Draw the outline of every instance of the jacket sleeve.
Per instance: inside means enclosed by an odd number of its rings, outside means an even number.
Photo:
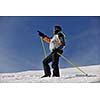
[[[61,42],[61,45],[56,49],[60,50],[65,46],[65,42],[64,35],[61,33],[59,33],[58,36]]]
[[[42,37],[42,38],[45,42],[50,43],[51,39],[46,35],[43,33],[39,31],[36,32],[39,32],[39,36]]]
[[[43,36],[43,40],[48,43],[50,43],[51,39],[49,37],[45,36],[44,38]]]

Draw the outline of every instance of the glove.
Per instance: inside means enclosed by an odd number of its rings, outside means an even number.
[[[45,37],[45,36],[42,32],[38,31],[36,32],[38,32],[40,37]]]
[[[52,50],[54,51],[52,52],[58,52],[60,50],[56,48]]]

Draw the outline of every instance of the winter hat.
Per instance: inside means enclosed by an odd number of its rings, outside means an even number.
[[[56,30],[62,31],[61,30],[63,29],[59,26],[54,26]]]

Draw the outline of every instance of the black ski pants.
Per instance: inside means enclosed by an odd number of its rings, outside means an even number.
[[[52,62],[53,73],[53,77],[60,77],[59,68],[58,64],[59,66],[59,58],[60,56],[56,53],[58,52],[51,52],[51,54],[46,57],[43,61],[44,73],[45,75],[50,76],[51,74],[49,63]],[[63,50],[61,50],[57,51],[61,54],[63,53]]]

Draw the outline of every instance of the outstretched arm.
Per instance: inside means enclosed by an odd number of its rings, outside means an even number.
[[[39,32],[39,36],[42,37],[45,42],[50,43],[51,39],[46,35],[43,33],[39,31],[36,32]]]

